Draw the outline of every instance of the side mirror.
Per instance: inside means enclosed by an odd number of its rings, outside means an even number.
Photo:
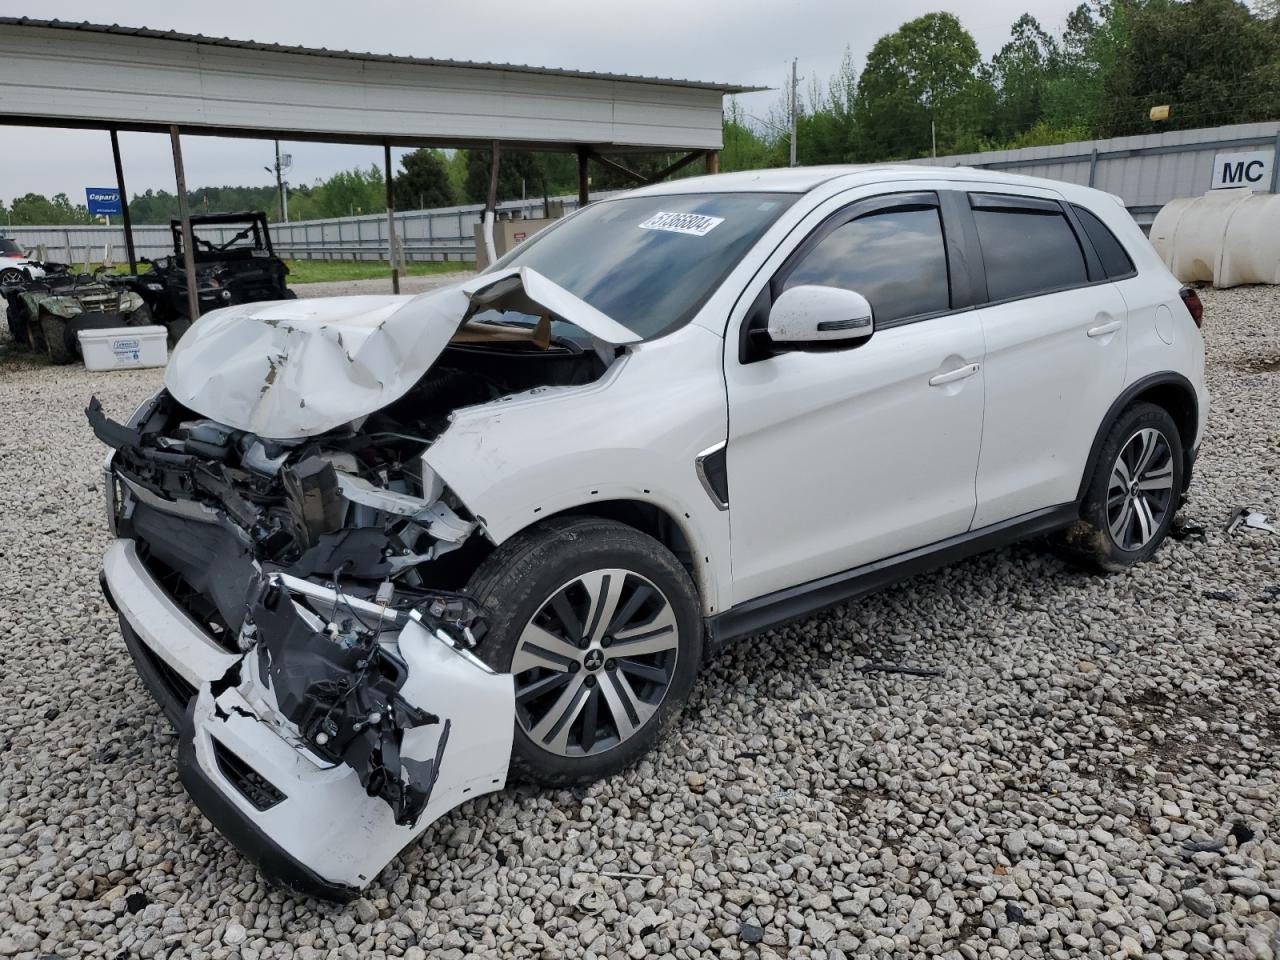
[[[785,290],[772,305],[768,318],[767,335],[777,347],[808,345],[837,345],[841,342],[851,345],[870,336],[874,329],[872,308],[866,298],[857,292],[841,288],[818,285],[799,285]]]

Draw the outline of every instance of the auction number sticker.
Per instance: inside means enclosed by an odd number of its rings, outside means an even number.
[[[658,212],[639,225],[640,229],[659,230],[700,237],[704,236],[717,226],[724,222],[724,218],[692,213],[678,213]]]

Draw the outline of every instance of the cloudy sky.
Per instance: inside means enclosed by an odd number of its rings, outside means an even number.
[[[254,40],[392,54],[505,62],[782,87],[792,57],[799,57],[801,77],[829,77],[849,47],[859,70],[874,40],[909,19],[937,9],[955,13],[975,37],[987,58],[1006,41],[1011,23],[1027,10],[1051,30],[1059,29],[1076,0],[695,0],[647,0],[643,2],[548,0],[469,0],[463,3],[434,0],[227,0],[181,3],[162,0],[45,0],[35,5],[2,0],[0,13],[52,19],[103,22]],[[0,127],[0,201],[32,191],[49,195],[62,191],[83,203],[83,187],[114,184],[109,144],[106,133]],[[271,141],[184,137],[184,156],[190,186],[270,183]],[[157,134],[120,135],[129,192],[174,188],[167,138]],[[297,143],[284,147],[294,158],[293,183],[307,183],[347,168],[381,161],[378,148]],[[773,92],[743,97],[744,108],[763,116],[781,94]]]

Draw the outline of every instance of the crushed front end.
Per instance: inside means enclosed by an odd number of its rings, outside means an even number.
[[[494,673],[470,651],[484,629],[483,617],[449,579],[450,561],[483,544],[475,522],[421,459],[429,440],[380,413],[318,436],[276,442],[202,418],[162,390],[124,425],[108,419],[95,399],[86,412],[95,434],[110,447],[105,479],[114,540],[103,561],[102,582],[139,672],[178,730],[181,781],[207,817],[277,884],[329,899],[349,899],[430,823],[464,800],[504,786],[511,747],[514,705],[511,675]]]

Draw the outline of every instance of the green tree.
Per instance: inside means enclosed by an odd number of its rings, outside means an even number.
[[[953,14],[930,13],[911,21],[875,43],[859,80],[853,115],[859,131],[859,159],[880,160],[928,155],[931,147],[931,128],[935,125],[939,154],[976,141],[991,120],[984,112],[993,98],[990,85],[978,72],[981,60],[976,43]]]
[[[85,206],[73,204],[65,193],[59,193],[50,199],[36,193],[29,193],[14,199],[9,212],[14,225],[64,225],[87,224],[97,222],[95,218],[90,217]]]
[[[1103,134],[1137,133],[1150,127],[1147,115],[1151,106],[1170,104],[1169,127],[1186,128],[1274,119],[1280,106],[1280,24],[1255,15],[1238,0],[1148,0],[1127,10],[1129,27],[1125,57],[1118,58],[1109,78],[1110,114],[1101,125]]]
[[[398,209],[427,209],[454,205],[458,201],[449,175],[448,162],[441,150],[422,148],[402,156],[400,163],[402,171],[394,177],[395,202]]]
[[[1052,80],[1061,64],[1057,43],[1029,13],[1024,13],[1013,25],[1010,39],[993,58],[991,66],[992,82],[996,92],[996,115],[993,122],[996,134],[1003,138],[1013,137],[1030,129],[1041,119],[1045,86]]]

